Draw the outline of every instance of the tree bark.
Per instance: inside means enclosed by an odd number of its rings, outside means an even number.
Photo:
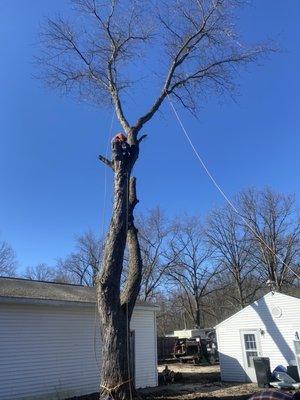
[[[235,267],[234,267],[236,271],[237,269],[237,271],[235,275],[235,279],[237,287],[239,302],[239,309],[242,310],[245,306],[242,283],[240,274],[238,270],[239,269],[236,265]]]
[[[133,210],[138,201],[136,197],[135,178],[129,177],[138,154],[138,144],[131,139],[128,150],[121,154],[116,154],[113,147],[112,168],[114,172],[114,201],[109,230],[105,244],[101,271],[97,278],[97,295],[100,320],[102,364],[101,369],[100,400],[127,400],[136,396],[132,374],[130,370],[130,362],[129,358],[130,352],[130,321],[135,303],[140,289],[142,266],[142,261],[139,244],[137,230],[134,224]],[[126,242],[128,247],[129,257],[129,267],[127,279],[123,293],[120,288]]]
[[[196,312],[196,328],[200,329],[201,327],[201,315],[199,306],[197,303]]]

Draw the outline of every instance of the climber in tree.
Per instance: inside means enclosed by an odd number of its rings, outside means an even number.
[[[130,157],[130,146],[127,142],[127,138],[123,133],[119,133],[115,135],[115,136],[112,140],[112,150],[113,154],[112,155],[113,160],[120,161]]]

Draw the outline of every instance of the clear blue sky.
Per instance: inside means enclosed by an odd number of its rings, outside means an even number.
[[[97,155],[106,151],[112,110],[90,108],[43,88],[41,83],[33,79],[34,69],[32,63],[39,24],[44,16],[68,11],[68,2],[64,0],[0,0],[0,46],[1,50],[0,73],[0,173],[1,185],[0,208],[0,225],[1,237],[11,243],[16,251],[21,268],[41,262],[54,263],[56,258],[64,256],[72,250],[75,236],[89,229],[100,233],[103,219],[104,167],[97,162]],[[282,49],[280,53],[273,55],[260,66],[250,66],[246,72],[241,72],[238,80],[240,87],[235,100],[211,98],[204,104],[198,121],[181,110],[181,116],[196,146],[219,182],[230,196],[247,186],[263,187],[268,185],[279,191],[296,194],[298,205],[300,201],[299,175],[300,115],[299,109],[300,97],[300,28],[300,2],[296,0],[254,0],[251,5],[240,13],[239,26],[245,38],[255,40],[274,38]],[[160,205],[171,216],[186,212],[204,214],[212,207],[223,202],[195,159],[167,104],[163,114],[146,127],[149,137],[143,144],[142,157],[136,168],[140,204],[137,210],[148,209]],[[129,104],[131,114],[140,105],[144,105],[146,95]],[[107,180],[110,187],[112,175],[108,170]],[[111,190],[108,188],[108,204],[111,200]],[[119,129],[115,122],[114,131]]]

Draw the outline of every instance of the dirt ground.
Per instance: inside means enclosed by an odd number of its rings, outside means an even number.
[[[251,397],[251,395],[259,390],[256,384],[225,383],[220,380],[219,365],[198,365],[174,363],[168,365],[168,367],[175,372],[181,372],[181,377],[180,382],[168,385],[165,385],[150,389],[146,389],[141,392],[144,399],[159,400],[165,399],[172,400],[195,400],[199,399],[204,400],[214,400],[218,399],[235,400],[245,400]],[[166,364],[158,366],[158,371],[161,372]]]
[[[197,365],[174,363],[168,363],[168,367],[175,372],[180,372],[179,382],[168,385],[161,385],[155,388],[150,388],[139,391],[139,394],[142,400],[195,400],[199,399],[204,400],[215,400],[219,399],[230,400],[247,400],[251,395],[259,390],[256,384],[226,383],[220,381],[219,365],[211,366]],[[98,394],[92,394],[89,396],[85,396],[78,398],[68,399],[71,400],[98,400]],[[160,374],[166,364],[157,366]]]

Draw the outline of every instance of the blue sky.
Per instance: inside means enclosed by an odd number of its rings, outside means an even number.
[[[75,236],[89,229],[101,233],[110,210],[112,174],[100,165],[97,160],[98,154],[105,153],[109,135],[112,111],[80,104],[47,89],[33,77],[35,71],[32,62],[36,49],[38,27],[44,16],[67,12],[69,4],[66,0],[0,0],[0,47],[1,51],[0,72],[0,173],[1,185],[0,208],[0,225],[1,237],[9,242],[16,251],[20,268],[42,262],[53,264],[56,258],[66,256],[72,249]],[[251,5],[240,12],[238,23],[243,36],[250,41],[273,38],[282,50],[257,65],[253,65],[240,73],[237,79],[239,86],[235,99],[210,97],[202,106],[198,121],[180,109],[181,117],[194,143],[218,181],[229,196],[248,186],[263,187],[267,185],[281,192],[295,193],[298,205],[300,201],[299,175],[300,115],[300,81],[299,77],[300,63],[300,1],[252,0]],[[135,170],[139,185],[139,211],[160,205],[170,216],[177,216],[185,212],[203,215],[214,206],[222,204],[223,200],[201,169],[186,141],[167,103],[162,113],[145,128],[149,138],[143,143],[142,156]],[[145,106],[146,96],[142,94],[127,106],[132,116],[140,106]],[[107,180],[107,200],[104,208],[104,185]],[[113,131],[120,129],[115,120]]]

